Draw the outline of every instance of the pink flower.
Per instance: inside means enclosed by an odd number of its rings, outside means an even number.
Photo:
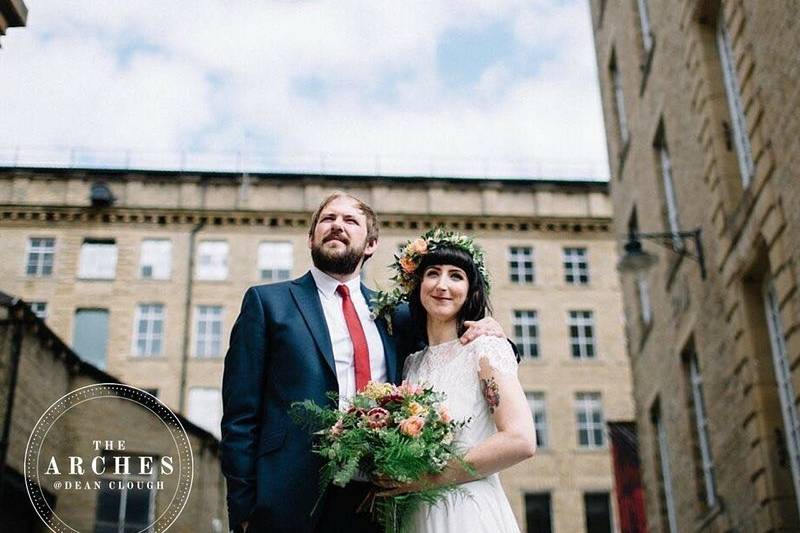
[[[330,436],[335,439],[341,436],[344,430],[343,422],[340,418],[329,430]]]
[[[396,387],[396,393],[405,396],[416,395],[420,394],[423,390],[421,386],[407,382],[408,381],[404,381],[400,386]]]
[[[412,416],[403,420],[399,424],[400,432],[411,437],[418,437],[422,430],[425,424],[424,418],[420,416]]]
[[[446,406],[443,405],[438,408],[438,414],[440,418],[445,424],[449,423],[452,419],[452,418],[447,409]]]
[[[371,409],[370,409],[366,415],[368,426],[372,429],[380,429],[386,427],[389,422],[390,414],[387,410],[380,407],[376,407]]]

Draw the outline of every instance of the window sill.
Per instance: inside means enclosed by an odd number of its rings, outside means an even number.
[[[642,78],[640,86],[640,98],[644,94],[651,69],[654,55],[654,52],[656,48],[656,41],[655,37],[651,33],[652,45],[644,58],[644,62],[641,64],[640,68],[642,72]]]
[[[604,454],[608,453],[609,448],[606,446],[599,447],[576,447],[573,451],[579,454]]]
[[[224,362],[224,355],[212,356],[206,356],[200,357],[193,354],[190,358],[191,361],[200,362]]]
[[[115,277],[111,278],[98,278],[80,277],[76,277],[77,282],[78,281],[87,282],[112,282],[116,280],[116,278]]]
[[[142,361],[165,362],[168,360],[168,357],[164,355],[153,356],[145,355],[138,355],[130,354],[127,359],[129,360]]]

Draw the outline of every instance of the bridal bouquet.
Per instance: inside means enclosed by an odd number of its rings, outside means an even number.
[[[331,483],[343,487],[359,473],[366,474],[370,479],[406,483],[418,481],[441,472],[451,460],[458,460],[467,471],[472,469],[465,463],[454,442],[454,433],[468,422],[451,419],[444,403],[445,395],[432,389],[404,383],[400,386],[384,383],[370,382],[362,392],[358,393],[344,410],[320,406],[309,400],[293,404],[292,410],[295,420],[304,425],[318,437],[313,450],[324,459],[320,480],[321,495]],[[393,532],[399,529],[398,525],[422,503],[434,504],[446,493],[459,490],[457,486],[443,486],[395,496],[374,498],[369,506],[376,519],[383,523],[385,532]]]

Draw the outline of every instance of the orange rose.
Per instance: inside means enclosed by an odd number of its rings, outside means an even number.
[[[407,257],[403,257],[399,262],[403,270],[407,273],[411,274],[415,272],[417,266],[411,258]]]
[[[422,430],[425,424],[425,420],[420,416],[412,416],[403,420],[399,424],[400,432],[411,437],[418,437]]]
[[[427,414],[427,409],[417,402],[411,402],[408,406],[409,411],[412,416],[423,416]]]
[[[441,419],[443,423],[449,423],[452,419],[446,407],[447,406],[440,406],[438,410],[438,414]]]
[[[419,254],[423,254],[427,252],[427,243],[425,239],[421,238],[417,238],[416,240],[412,242],[407,245],[406,250],[408,252]]]

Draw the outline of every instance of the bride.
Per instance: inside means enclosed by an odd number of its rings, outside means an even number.
[[[410,530],[418,532],[518,532],[519,528],[500,483],[498,472],[531,457],[536,449],[535,429],[526,398],[517,376],[517,362],[509,342],[497,337],[483,336],[464,346],[459,341],[465,322],[482,319],[490,308],[488,298],[489,282],[482,252],[469,237],[439,229],[427,233],[407,246],[395,265],[399,287],[394,294],[395,298],[408,299],[412,323],[420,340],[426,345],[424,349],[409,356],[404,366],[404,378],[410,382],[429,385],[447,395],[446,403],[452,417],[458,420],[471,420],[456,437],[466,451],[465,460],[474,468],[471,473],[454,461],[439,475],[415,483],[390,487],[382,495],[395,495],[435,486],[458,484],[464,491],[451,492],[435,505],[422,507],[411,517]]]

